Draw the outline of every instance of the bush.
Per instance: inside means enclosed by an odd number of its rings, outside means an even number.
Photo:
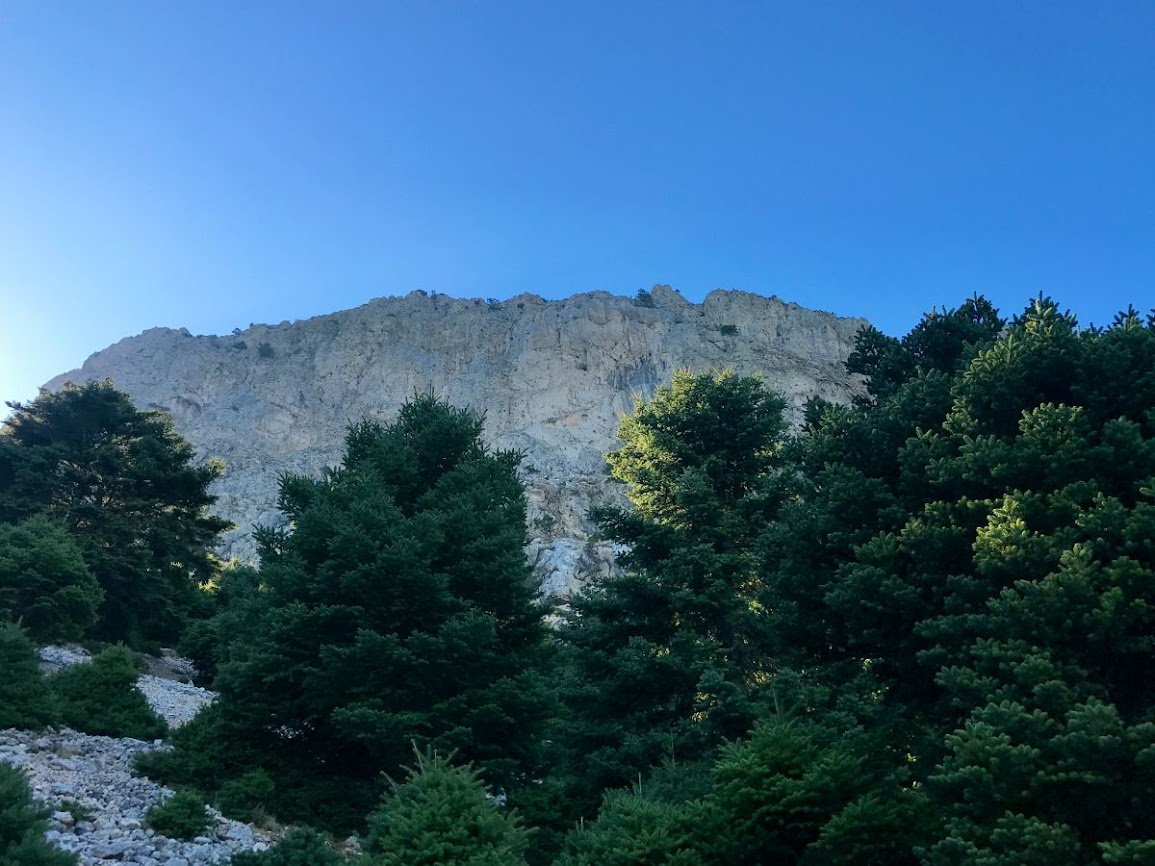
[[[194,683],[203,688],[210,688],[217,673],[217,660],[219,640],[219,634],[214,621],[209,618],[191,621],[184,631],[176,648],[176,653],[191,662],[195,670],[193,677]]]
[[[16,524],[0,525],[0,616],[19,621],[33,639],[42,643],[81,639],[86,628],[95,622],[103,591],[86,566],[80,548],[65,530],[44,516],[37,516]]]
[[[53,847],[45,839],[43,834],[47,828],[44,811],[37,807],[26,779],[21,771],[0,761],[0,864],[7,866],[75,866],[77,859],[75,855]]]
[[[74,800],[69,799],[60,801],[58,805],[58,810],[68,812],[72,817],[74,823],[79,823],[85,821],[92,821],[94,817],[91,809]]]
[[[701,804],[671,804],[648,798],[634,792],[619,790],[608,794],[597,819],[580,827],[567,839],[567,849],[557,861],[558,866],[630,866],[639,862],[656,866],[701,866],[705,861],[695,845],[694,830],[701,819]]]
[[[55,711],[52,699],[39,668],[39,662],[35,646],[20,627],[10,624],[0,624],[0,693],[0,729],[11,728],[38,729],[55,721]]]
[[[199,795],[192,790],[182,790],[150,808],[145,817],[147,824],[157,833],[172,839],[181,839],[190,840],[199,835],[207,828],[210,818],[206,808]]]
[[[445,866],[524,866],[527,835],[517,817],[491,801],[477,771],[468,766],[452,766],[449,760],[431,752],[417,753],[417,767],[409,769],[409,778],[387,794],[378,810],[368,820],[369,834],[366,849],[378,866],[414,866],[418,864]]]
[[[72,666],[49,677],[48,684],[57,701],[60,721],[69,726],[89,734],[150,740],[162,737],[169,731],[166,722],[153,712],[143,694],[135,687],[138,674],[133,654],[124,647],[110,647],[89,662]]]
[[[229,778],[235,778],[254,768],[254,759],[251,752],[227,736],[220,736],[222,724],[220,703],[215,702],[205,707],[186,724],[172,732],[171,743],[173,748],[139,752],[134,760],[134,771],[168,787],[194,787],[207,792],[216,792]]]
[[[275,790],[273,779],[263,770],[255,769],[222,784],[218,793],[216,805],[221,812],[231,819],[247,822],[254,822],[256,814],[267,811],[268,803]]]
[[[293,830],[278,843],[267,851],[261,852],[243,852],[234,856],[230,862],[233,866],[339,866],[347,861],[331,848],[326,837],[312,829],[302,828]]]

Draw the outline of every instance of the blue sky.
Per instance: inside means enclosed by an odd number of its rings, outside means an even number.
[[[713,288],[740,288],[847,315],[865,315],[885,331],[903,334],[924,311],[982,292],[1010,312],[1043,290],[1089,322],[1106,323],[1119,307],[1155,305],[1155,4],[1140,2],[704,2],[497,0],[158,2],[154,0],[0,0],[0,399],[30,399],[39,384],[120,338],[160,324],[207,334],[324,313],[418,288],[464,297],[508,297],[528,290],[552,298],[600,288],[624,295],[663,281],[697,301]]]

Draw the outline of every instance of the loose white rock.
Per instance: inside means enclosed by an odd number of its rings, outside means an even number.
[[[154,711],[168,722],[171,727],[179,727],[188,722],[202,708],[214,699],[214,693],[185,682],[149,674],[144,674],[138,679],[137,688],[142,692]],[[91,656],[88,652],[78,647],[45,646],[40,649],[41,666],[45,671],[53,672],[75,664],[90,660]],[[166,655],[158,666],[187,679],[192,675],[191,662],[171,655]]]
[[[132,759],[139,753],[163,747],[135,740],[90,736],[66,729],[48,734],[14,730],[0,731],[0,759],[26,770],[34,795],[53,811],[46,839],[64,849],[78,853],[81,866],[92,866],[113,861],[151,866],[162,862],[174,866],[199,866],[225,863],[237,852],[267,848],[269,834],[252,826],[229,820],[210,808],[211,822],[205,834],[191,842],[169,839],[144,826],[147,810],[173,792],[149,780],[131,775]],[[91,820],[76,821],[64,806],[65,799],[78,805],[92,815]]]
[[[145,814],[153,806],[173,791],[132,774],[132,760],[139,753],[165,747],[162,743],[92,736],[69,730],[37,732],[8,729],[0,732],[0,760],[26,770],[34,795],[52,811],[46,838],[53,844],[78,854],[81,866],[115,863],[134,863],[140,866],[201,866],[225,863],[239,851],[268,849],[270,837],[267,832],[226,818],[210,808],[211,822],[206,834],[189,842],[165,838],[146,826]],[[154,710],[174,728],[183,725],[214,698],[214,693],[179,681],[146,674],[136,684]],[[46,647],[40,650],[42,668],[53,671],[88,660],[91,655],[79,647]],[[64,805],[80,805],[91,817],[79,821]],[[160,666],[179,675],[180,660],[169,656]]]

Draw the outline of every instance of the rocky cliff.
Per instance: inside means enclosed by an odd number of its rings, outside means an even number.
[[[491,443],[525,451],[524,474],[530,496],[530,556],[547,595],[565,595],[582,579],[609,566],[609,551],[589,542],[585,513],[592,504],[621,496],[607,476],[603,455],[614,448],[618,417],[682,366],[701,371],[730,367],[741,373],[759,373],[796,408],[813,395],[845,402],[858,386],[843,368],[862,320],[841,318],[754,294],[718,290],[695,305],[668,287],[658,286],[648,296],[632,299],[596,292],[553,302],[528,294],[500,302],[456,299],[416,291],[402,298],[378,298],[356,309],[281,325],[256,325],[228,336],[194,336],[186,330],[152,329],[92,355],[81,368],[53,379],[46,387],[109,377],[141,407],[164,409],[202,456],[222,458],[227,470],[216,486],[217,512],[238,524],[224,544],[226,554],[252,557],[252,524],[284,521],[274,505],[279,471],[313,473],[340,460],[345,426],[363,417],[388,421],[406,398],[431,386],[451,402],[484,411]]]

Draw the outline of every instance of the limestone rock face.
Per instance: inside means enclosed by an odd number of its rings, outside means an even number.
[[[224,554],[250,559],[255,551],[249,532],[254,524],[280,525],[285,519],[275,508],[278,472],[315,473],[340,461],[346,425],[362,418],[390,421],[406,399],[431,387],[450,402],[485,412],[487,438],[494,446],[524,450],[523,474],[530,498],[529,554],[547,595],[565,596],[586,578],[608,568],[613,552],[590,542],[586,511],[596,503],[621,500],[622,489],[608,478],[603,455],[614,448],[619,415],[631,410],[638,395],[649,396],[681,366],[700,372],[729,367],[742,374],[759,373],[797,409],[811,395],[845,403],[861,386],[843,370],[857,330],[867,322],[812,311],[772,298],[735,291],[713,291],[702,304],[692,304],[668,287],[656,286],[647,298],[632,299],[596,292],[548,302],[533,294],[494,303],[414,292],[404,297],[376,299],[355,309],[291,323],[257,325],[229,336],[193,336],[185,329],[154,328],[90,356],[81,369],[56,377],[44,387],[109,378],[142,408],[163,408],[202,458],[221,458],[227,469],[215,486],[216,512],[238,524],[222,545]]]

